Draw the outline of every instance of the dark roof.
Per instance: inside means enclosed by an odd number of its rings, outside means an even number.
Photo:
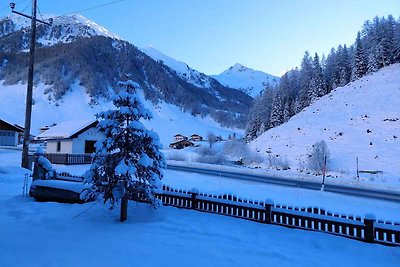
[[[22,128],[22,127],[15,124],[16,125],[10,124],[12,123],[7,122],[4,120],[0,119],[0,130],[4,130],[13,131],[21,133],[24,132],[24,128]]]
[[[181,134],[177,134],[175,135],[174,136],[174,137],[179,136],[185,136]]]
[[[174,142],[169,145],[173,145],[181,143],[191,143],[189,144],[194,145],[194,143],[190,141],[186,140],[179,140],[181,141]]]

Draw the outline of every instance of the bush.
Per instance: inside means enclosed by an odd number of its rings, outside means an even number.
[[[196,150],[196,152],[199,154],[199,158],[198,156],[197,161],[203,163],[216,164],[220,164],[220,165],[224,164],[225,160],[225,159],[224,155],[220,152],[214,149],[206,147],[201,147]]]
[[[245,165],[249,165],[253,163],[260,163],[264,162],[262,156],[257,153],[252,152],[248,147],[248,146],[245,142],[238,140],[229,140],[231,141],[227,141],[224,145],[223,152],[225,155],[229,155],[241,158],[241,163]]]
[[[272,168],[274,167],[278,169],[286,170],[290,169],[290,165],[288,160],[286,157],[282,158],[279,156],[278,155],[274,156],[271,154],[268,155],[269,166]]]
[[[167,160],[182,161],[188,161],[187,155],[186,154],[179,151],[173,150],[175,151],[170,151],[167,153],[165,153],[166,157]]]
[[[313,148],[311,153],[309,156],[308,161],[308,165],[309,169],[319,172],[323,171],[325,156],[328,163],[330,157],[330,153],[325,141],[321,140],[313,145]]]

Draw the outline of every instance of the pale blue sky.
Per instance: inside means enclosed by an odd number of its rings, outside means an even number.
[[[284,70],[297,66],[306,50],[311,52],[328,53],[331,47],[343,43],[351,44],[364,21],[375,16],[386,16],[391,13],[397,19],[400,14],[400,0],[269,0],[127,0],[104,7],[81,12],[81,14],[103,26],[139,47],[151,45],[170,56],[187,63],[192,67],[208,74],[219,73],[233,64],[238,63],[279,76]],[[70,0],[66,1],[38,0],[41,13],[65,14],[114,1],[112,0]],[[0,16],[9,14],[8,1],[0,0]],[[17,10],[22,10],[30,2],[26,1],[17,5]]]

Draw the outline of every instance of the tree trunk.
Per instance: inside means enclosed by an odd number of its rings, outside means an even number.
[[[123,222],[127,220],[127,216],[128,200],[127,196],[124,196],[121,200],[121,206],[120,221]]]

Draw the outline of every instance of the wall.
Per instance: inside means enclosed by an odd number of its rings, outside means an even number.
[[[85,153],[85,141],[88,140],[93,140],[98,141],[104,138],[104,135],[98,132],[97,130],[98,129],[93,127],[81,134],[76,138],[73,139],[72,153],[81,154]]]
[[[68,140],[61,140],[61,151],[57,151],[57,140],[51,140],[47,141],[47,145],[46,152],[49,153],[69,153],[67,154],[73,153],[73,144],[72,140],[70,140],[66,139]]]
[[[18,133],[14,131],[2,130],[0,130],[0,146],[16,146],[18,143]]]

